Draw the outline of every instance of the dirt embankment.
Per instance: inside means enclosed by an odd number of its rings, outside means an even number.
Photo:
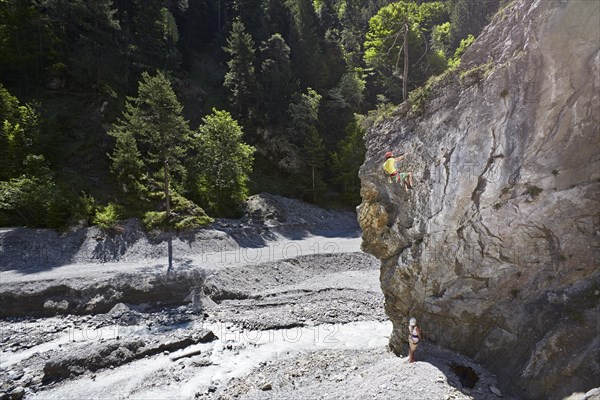
[[[204,279],[216,270],[236,268],[243,265],[264,264],[264,268],[276,269],[278,261],[305,255],[317,257],[323,255],[358,251],[357,240],[358,229],[355,215],[349,212],[325,210],[297,201],[266,194],[250,197],[246,205],[246,215],[238,220],[218,220],[206,229],[175,234],[146,232],[137,220],[123,221],[117,231],[105,232],[95,226],[63,234],[48,230],[16,228],[0,230],[0,317],[39,316],[66,314],[105,313],[118,303],[183,306],[204,292]],[[215,296],[236,297],[228,282],[220,289],[212,279],[211,289]],[[173,249],[174,267],[172,273],[167,273],[167,245],[170,241]],[[345,235],[349,248],[341,248],[327,238]],[[318,268],[308,268],[306,273],[315,274]],[[308,262],[307,265],[318,266],[319,262]],[[255,282],[254,286],[265,285],[260,282]]]

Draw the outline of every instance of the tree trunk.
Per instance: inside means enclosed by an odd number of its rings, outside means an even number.
[[[45,68],[44,69],[43,50],[42,43],[41,26],[41,22],[38,18],[37,24],[38,32],[38,37],[39,55],[38,57],[39,65],[37,61],[36,64],[36,77],[39,81],[40,71],[41,70],[42,72]]]
[[[100,93],[100,86],[101,78],[100,80],[101,60],[101,56],[99,46],[100,48],[98,41],[96,41],[100,39],[97,39],[94,43],[94,48],[95,52],[94,56],[96,65],[96,91]],[[98,25],[98,19],[97,16],[94,20],[95,32],[93,33],[97,35],[99,30]]]
[[[164,161],[164,188],[166,207],[166,218],[167,227],[170,222],[170,206],[169,183],[169,174],[168,159]],[[169,228],[168,245],[168,266],[167,273],[169,273],[172,269],[173,256],[172,247],[172,238],[171,233]]]
[[[218,0],[218,10],[217,27],[217,32],[219,32],[220,34],[221,28],[221,0]]]
[[[316,205],[316,193],[315,176],[315,167],[313,164],[312,169],[312,177],[313,195],[313,200]]]
[[[173,253],[172,246],[172,234],[169,230],[168,236],[168,240],[167,244],[168,246],[168,266],[167,273],[170,273],[172,270]]]
[[[125,42],[125,49],[124,53],[125,59],[124,84],[125,89],[124,92],[126,96],[128,92],[129,70],[129,59],[128,55],[129,49],[129,37],[130,33],[129,24],[129,13],[125,13],[125,32],[124,36]]]
[[[403,92],[403,100],[407,100],[407,88],[409,68],[409,57],[408,44],[409,26],[407,21],[405,21],[404,26],[404,41],[403,45],[404,57],[403,83],[402,94]]]
[[[164,188],[166,207],[166,219],[168,223],[170,219],[170,211],[169,190],[169,173],[168,160],[164,160]]]

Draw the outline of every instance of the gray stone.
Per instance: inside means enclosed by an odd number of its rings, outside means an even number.
[[[24,372],[19,370],[20,371],[14,371],[14,370],[9,373],[8,378],[13,381],[17,381],[21,379],[24,375]]]
[[[25,390],[23,387],[19,386],[18,386],[10,392],[10,396],[11,400],[19,400],[23,398],[25,394]]]
[[[20,384],[27,386],[31,385],[32,381],[34,377],[31,373],[28,373],[26,374],[20,378]]]
[[[497,396],[502,397],[503,397],[503,395],[500,390],[496,387],[494,386],[490,386],[489,388],[491,392]]]
[[[600,388],[596,388],[589,390],[585,395],[584,400],[600,400]]]
[[[108,314],[113,318],[119,318],[124,314],[130,311],[129,307],[123,303],[117,303],[109,312]]]

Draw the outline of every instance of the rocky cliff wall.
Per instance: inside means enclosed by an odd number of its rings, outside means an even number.
[[[430,84],[422,93],[421,102],[404,103],[394,111],[394,115],[373,126],[366,135],[367,157],[360,171],[363,203],[358,208],[363,235],[363,249],[381,259],[381,286],[385,296],[385,307],[394,327],[390,342],[391,349],[401,353],[409,316],[416,316],[431,340],[460,351],[487,365],[521,398],[557,398],[600,386],[600,268],[600,2],[583,0],[551,1],[516,1],[502,9],[465,54],[459,69]],[[406,152],[406,161],[399,163],[400,170],[413,170],[416,188],[407,195],[398,184],[391,184],[382,172],[383,156],[387,150]]]

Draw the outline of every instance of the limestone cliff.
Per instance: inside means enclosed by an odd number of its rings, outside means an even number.
[[[416,316],[431,340],[474,357],[496,373],[517,396],[525,398],[556,398],[600,386],[600,304],[600,130],[600,2],[583,0],[519,0],[502,9],[465,54],[459,69],[430,84],[417,102],[401,104],[390,117],[372,127],[366,135],[367,157],[360,171],[363,203],[359,207],[359,222],[363,230],[363,249],[381,259],[381,286],[386,298],[385,307],[394,327],[389,346],[399,353],[405,340],[408,316]],[[399,185],[389,183],[382,170],[383,155],[387,150],[406,152],[406,160],[398,166],[415,174],[415,189],[407,195]]]

